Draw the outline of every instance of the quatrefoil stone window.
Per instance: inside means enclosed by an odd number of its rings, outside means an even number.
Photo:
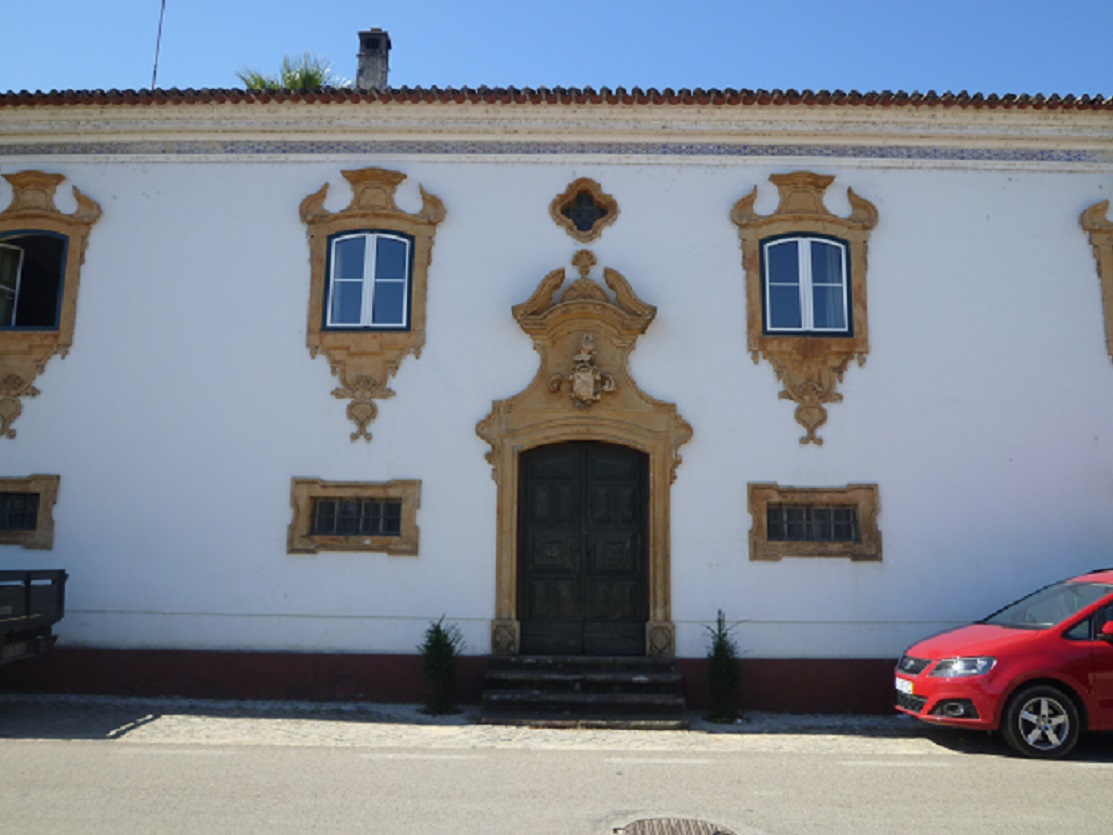
[[[618,206],[613,197],[603,192],[601,186],[595,181],[589,178],[580,178],[571,183],[565,191],[554,199],[550,206],[550,214],[554,221],[578,242],[585,243],[596,240],[607,226],[614,222],[618,214]]]

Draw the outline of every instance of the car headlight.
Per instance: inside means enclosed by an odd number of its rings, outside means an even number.
[[[936,677],[964,677],[984,674],[990,671],[996,663],[996,659],[992,657],[958,657],[939,660],[929,675]]]

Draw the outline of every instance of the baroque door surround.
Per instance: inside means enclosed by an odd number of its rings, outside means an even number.
[[[492,624],[491,651],[495,654],[518,654],[520,646],[520,622],[518,618],[518,533],[519,457],[522,452],[540,446],[571,441],[598,441],[630,447],[649,455],[648,548],[648,621],[646,625],[646,655],[671,658],[675,651],[675,630],[671,618],[670,570],[670,489],[681,459],[678,449],[692,437],[691,426],[678,414],[675,405],[659,401],[640,390],[628,371],[628,356],[656,316],[656,308],[638,299],[624,276],[609,268],[602,270],[606,288],[588,276],[596,262],[591,252],[582,249],[572,259],[580,275],[558,294],[567,279],[564,268],[549,272],[528,300],[512,308],[516,322],[532,338],[541,363],[533,380],[517,395],[492,403],[492,412],[475,427],[478,435],[492,447],[487,456],[497,485],[496,613]]]

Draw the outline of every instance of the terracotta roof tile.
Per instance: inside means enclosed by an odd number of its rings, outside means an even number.
[[[330,104],[368,102],[397,103],[551,104],[555,105],[600,104],[690,106],[765,106],[806,105],[810,106],[953,107],[980,109],[1113,110],[1113,97],[1094,95],[997,94],[875,91],[871,92],[845,91],[712,89],[573,88],[469,88],[398,88],[360,92],[342,87],[305,91],[254,91],[239,89],[73,90],[0,92],[0,107],[209,104],[298,103]]]

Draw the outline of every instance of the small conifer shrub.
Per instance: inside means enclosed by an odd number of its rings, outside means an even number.
[[[710,637],[708,652],[708,707],[706,718],[710,721],[718,723],[732,723],[740,716],[741,686],[741,673],[738,661],[738,649],[734,639],[730,633],[734,627],[727,625],[723,611],[719,609],[715,625],[706,627]]]
[[[438,715],[458,712],[457,695],[456,661],[464,646],[463,635],[456,624],[445,624],[443,615],[438,621],[430,623],[418,648],[422,656],[422,666],[426,697],[424,711],[429,714]]]

